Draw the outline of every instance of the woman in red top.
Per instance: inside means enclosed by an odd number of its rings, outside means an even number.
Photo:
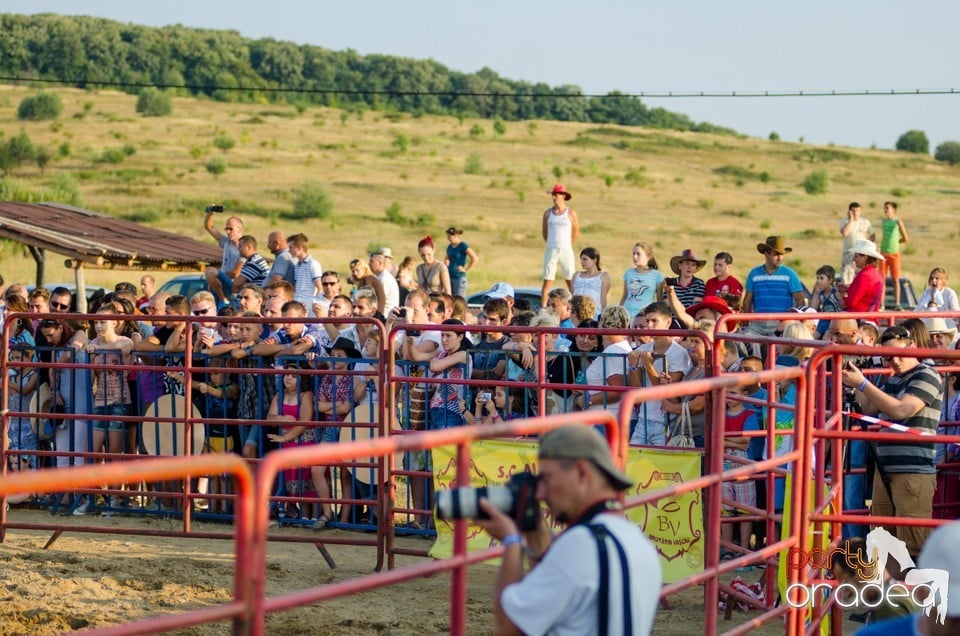
[[[874,242],[867,240],[859,240],[854,245],[854,262],[858,272],[846,291],[844,310],[852,312],[875,311],[881,308],[883,302],[884,288],[884,280],[878,269],[879,262],[883,259]]]

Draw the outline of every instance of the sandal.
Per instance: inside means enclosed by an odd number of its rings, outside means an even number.
[[[326,527],[329,522],[333,520],[332,516],[328,516],[325,512],[311,525],[311,529],[317,531],[322,530]]]

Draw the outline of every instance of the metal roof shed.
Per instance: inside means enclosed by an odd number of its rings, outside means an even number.
[[[83,209],[56,203],[42,203],[36,204],[0,201],[0,237],[19,242],[27,246],[36,261],[38,286],[43,284],[46,250],[67,256],[65,266],[75,271],[78,310],[85,311],[86,300],[84,278],[84,269],[108,269],[142,271],[202,271],[208,264],[219,265],[221,260],[221,248],[194,239]],[[201,232],[201,220],[198,216],[196,232]]]

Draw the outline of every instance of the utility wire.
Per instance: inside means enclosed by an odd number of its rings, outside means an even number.
[[[270,93],[294,93],[336,95],[365,95],[411,97],[415,96],[536,98],[596,98],[613,97],[636,98],[773,98],[796,97],[841,97],[858,96],[869,97],[892,96],[943,95],[960,94],[959,88],[922,89],[832,89],[771,91],[767,90],[725,91],[644,91],[629,93],[570,93],[461,91],[439,90],[410,90],[319,88],[308,88],[177,84],[79,79],[37,78],[14,76],[0,76],[1,82],[28,82],[126,88],[141,88],[182,89],[200,92],[227,91],[256,91]]]

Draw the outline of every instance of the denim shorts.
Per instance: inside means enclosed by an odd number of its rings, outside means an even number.
[[[124,416],[129,415],[129,406],[124,404],[113,404],[102,406],[93,406],[93,415],[98,416]],[[126,429],[126,422],[114,420],[100,419],[92,420],[92,426],[94,431],[107,432],[124,432]]]

